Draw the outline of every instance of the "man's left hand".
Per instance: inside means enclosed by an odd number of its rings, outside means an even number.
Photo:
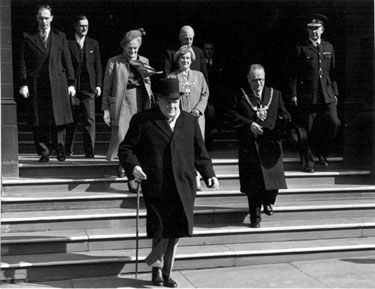
[[[101,88],[100,87],[96,87],[95,90],[95,96],[98,97],[101,95]]]
[[[75,87],[73,86],[69,86],[68,88],[68,92],[70,96],[75,96],[76,92]]]
[[[208,187],[213,189],[218,190],[219,188],[219,182],[217,178],[216,177],[212,177],[208,179]]]

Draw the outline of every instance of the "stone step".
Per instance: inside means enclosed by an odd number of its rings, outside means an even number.
[[[121,208],[72,210],[37,211],[15,212],[2,212],[2,232],[7,233],[52,230],[62,230],[104,228],[123,228],[135,226],[136,210],[135,205],[124,203]],[[274,211],[284,220],[316,219],[327,218],[370,217],[374,215],[375,211],[375,199],[350,200],[336,200],[300,202],[287,202],[274,205]],[[247,202],[236,202],[231,203],[227,202],[222,203],[195,205],[194,214],[195,224],[200,225],[205,224],[209,226],[219,223],[242,223],[248,219],[248,206]],[[143,205],[139,210],[140,222],[140,226],[145,227],[145,222],[146,212]],[[270,219],[265,218],[265,223]]]
[[[32,192],[36,191],[47,190],[51,192],[72,191],[119,192],[120,193],[127,189],[126,186],[127,179],[115,177],[113,172],[108,171],[108,175],[101,177],[95,177],[69,178],[69,175],[64,174],[54,177],[46,177],[42,178],[38,176],[25,178],[3,178],[3,196],[11,196],[12,192]],[[366,184],[372,181],[369,178],[371,172],[367,171],[338,170],[340,171],[326,171],[311,173],[307,173],[296,171],[285,171],[288,187],[303,187],[307,185],[318,184],[325,186],[336,184]],[[238,172],[224,174],[216,174],[220,182],[220,187],[225,190],[239,188],[239,177]],[[87,168],[91,170],[90,166]],[[58,163],[56,166],[59,167]]]
[[[271,263],[277,263],[308,260],[365,256],[375,249],[375,237],[359,237],[357,238],[348,238],[313,240],[297,241],[250,243],[234,243],[223,245],[188,246],[182,245],[177,249],[174,270],[209,268],[218,267],[226,267],[256,265]],[[1,280],[22,280],[30,282],[37,281],[46,281],[105,276],[115,276],[122,273],[135,273],[136,255],[135,249],[129,250],[114,250],[69,252],[49,254],[3,256],[1,264]],[[149,252],[148,248],[139,249],[138,262],[138,272],[149,272],[150,268],[143,262]]]
[[[94,159],[88,159],[81,155],[74,155],[70,157],[69,156],[65,162],[59,162],[53,156],[49,163],[42,163],[38,162],[39,156],[29,154],[27,155],[24,154],[19,157],[19,171],[20,177],[37,177],[69,175],[84,176],[98,176],[98,177],[110,174],[115,175],[117,174],[118,166],[118,161],[109,162],[105,160],[105,155],[96,155]],[[213,158],[213,163],[216,174],[234,173],[234,172],[238,173],[238,158],[219,159]],[[319,172],[325,171],[338,170],[343,168],[343,157],[328,157],[329,167],[327,168],[317,164],[315,169]],[[295,157],[292,153],[287,153],[291,156],[284,157],[284,169],[287,171],[296,170],[300,170],[300,161],[299,157]],[[219,151],[210,153],[213,157],[219,155]]]
[[[97,131],[95,135],[97,141],[105,141],[109,143],[111,136],[111,130],[104,130],[104,129]],[[19,143],[23,143],[26,142],[28,143],[33,141],[33,136],[31,132],[18,132],[18,139]],[[75,138],[74,147],[78,146],[83,145],[83,133],[81,130],[77,130],[75,136]]]
[[[268,242],[271,238],[273,242],[305,240],[313,240],[341,238],[375,237],[375,217],[361,218],[356,218],[296,220],[281,221],[276,217],[272,217],[272,221],[264,222],[260,229],[248,228],[248,221],[243,224],[215,224],[214,226],[196,225],[193,232],[194,238],[182,238],[180,244],[184,246],[224,245],[234,243],[253,243]],[[136,235],[134,228],[122,228],[121,230],[115,229],[99,229],[23,232],[19,233],[3,233],[1,243],[2,249],[1,256],[55,253],[127,249],[135,249]],[[140,228],[139,239],[139,248],[151,248],[151,240],[146,237],[145,228]]]
[[[8,196],[2,196],[2,212],[11,212],[34,211],[43,210],[47,211],[62,210],[77,210],[103,208],[119,208],[125,205],[136,207],[136,194],[128,193],[124,187],[123,192],[79,191],[64,191],[54,194],[49,191],[17,192],[13,192]],[[319,187],[311,185],[305,187],[285,189],[279,191],[277,202],[279,204],[290,202],[297,202],[324,201],[339,199],[343,200],[374,199],[375,195],[375,186],[341,185],[321,186]],[[211,191],[208,190],[197,192],[196,205],[211,205],[227,203],[234,204],[238,203],[243,204],[247,202],[247,196],[238,190],[227,190]]]

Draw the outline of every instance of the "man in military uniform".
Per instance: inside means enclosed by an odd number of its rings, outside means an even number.
[[[323,166],[328,167],[327,157],[330,143],[336,134],[341,123],[337,115],[338,90],[335,75],[335,55],[333,47],[329,42],[323,41],[321,37],[324,31],[324,26],[328,19],[324,15],[314,14],[308,18],[307,25],[307,29],[308,39],[303,43],[298,44],[288,61],[289,81],[289,95],[292,106],[296,107],[293,117],[296,123],[307,131],[308,139],[307,145],[301,148],[300,153],[303,171],[308,172],[314,172],[314,161],[312,153],[316,155]]]

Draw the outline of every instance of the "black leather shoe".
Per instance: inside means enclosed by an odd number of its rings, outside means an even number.
[[[321,155],[317,158],[319,159],[319,163],[323,166],[327,168],[328,166],[328,162],[326,157],[322,155]]]
[[[152,270],[152,281],[153,285],[158,286],[163,286],[164,284],[162,276],[162,273],[161,268],[153,267]]]
[[[57,160],[60,161],[65,161],[66,159],[66,157],[64,153],[60,151],[58,151],[57,154]]]
[[[274,212],[273,211],[272,205],[270,204],[264,204],[264,208],[263,210],[265,214],[269,216],[273,215]]]
[[[177,283],[171,278],[163,274],[163,279],[165,288],[166,287],[175,288],[177,287]]]
[[[250,225],[251,228],[260,228],[260,222],[251,222]]]
[[[92,153],[86,153],[85,156],[85,158],[94,158],[94,154]]]
[[[39,162],[49,162],[49,156],[43,155],[42,155],[39,160]]]
[[[314,167],[306,165],[303,169],[304,172],[310,173],[314,173]]]

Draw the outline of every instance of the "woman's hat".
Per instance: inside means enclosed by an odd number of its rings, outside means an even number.
[[[161,98],[172,100],[176,100],[180,98],[181,94],[179,90],[179,83],[178,79],[174,78],[165,78],[160,80],[159,85],[159,91],[156,95]]]
[[[140,43],[142,42],[142,36],[146,35],[146,34],[143,28],[139,28],[135,30],[131,30],[127,32],[124,36],[122,42],[121,40],[121,45],[124,45],[136,39],[139,39]]]

